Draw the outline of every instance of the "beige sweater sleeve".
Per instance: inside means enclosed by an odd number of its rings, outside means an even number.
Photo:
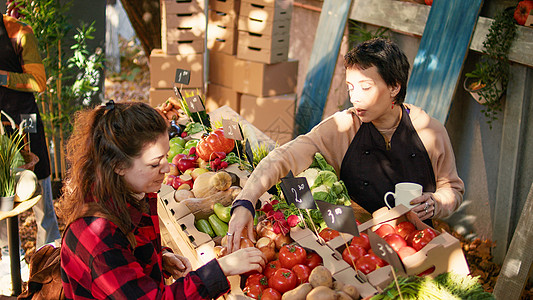
[[[309,133],[302,135],[278,148],[274,150],[258,164],[256,168],[250,176],[241,192],[236,199],[242,199],[251,201],[254,206],[260,196],[264,194],[268,189],[274,185],[291,170],[295,176],[307,168],[312,163],[315,152],[320,152],[324,157],[328,163],[332,165],[339,175],[340,166],[343,158],[352,140],[359,125],[358,121],[348,109],[344,111],[338,112],[324,120],[312,129]]]
[[[291,170],[295,175],[303,171],[311,164],[315,153],[320,152],[328,163],[332,165],[339,175],[342,161],[352,140],[360,126],[361,122],[350,110],[338,112],[324,120],[309,132],[274,150],[260,162],[246,183],[243,189],[236,199],[250,200],[254,206],[261,195],[274,185]],[[419,108],[411,105],[407,105],[411,110],[410,114],[411,120],[429,155],[436,178],[436,191],[434,195],[436,206],[435,219],[451,215],[461,204],[464,192],[464,183],[458,176],[452,146],[445,128],[440,122],[432,118]]]
[[[436,181],[436,192],[432,195],[436,202],[434,218],[441,218],[449,216],[458,209],[462,202],[464,191],[464,183],[459,177],[457,173],[455,158],[452,146],[447,132],[444,126],[438,121],[427,114],[419,108],[411,105],[407,105],[411,110],[411,120],[430,157]]]

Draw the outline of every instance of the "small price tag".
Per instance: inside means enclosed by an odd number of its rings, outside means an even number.
[[[240,126],[238,122],[232,120],[222,119],[222,120],[224,135],[227,138],[237,140],[243,140],[243,134]]]
[[[292,178],[281,178],[281,185],[282,191],[289,204],[290,203],[294,203],[297,208],[304,209],[317,209],[316,205],[310,189],[307,182],[306,178],[302,177],[294,177]]]
[[[175,78],[175,83],[178,83],[188,85],[190,81],[190,75],[191,75],[189,70],[180,69],[176,69]]]
[[[250,143],[248,139],[246,139],[245,145],[245,149],[246,157],[248,161],[252,167],[252,169],[254,169],[254,165],[253,152]]]
[[[359,236],[359,233],[355,217],[353,211],[352,207],[348,206],[332,204],[321,200],[316,200],[316,203],[328,227],[341,232],[350,234],[355,236]]]
[[[405,273],[405,267],[402,262],[398,255],[390,245],[383,239],[375,233],[370,231],[368,235],[371,247],[374,253],[380,258],[388,262],[393,268],[400,270]]]
[[[31,113],[33,114],[22,114],[20,115],[21,119],[21,123],[23,121],[25,121],[23,127],[24,125],[24,132],[29,133],[37,133],[37,117],[35,113]]]
[[[189,97],[185,99],[189,110],[191,113],[204,111],[206,109],[205,108],[202,101],[201,100],[198,95],[193,95],[195,96]]]

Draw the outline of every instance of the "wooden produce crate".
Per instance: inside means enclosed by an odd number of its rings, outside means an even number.
[[[218,51],[232,55],[236,54],[237,44],[237,17],[227,13],[210,10],[208,17],[207,42],[207,48],[213,51]]]
[[[209,9],[220,12],[222,12],[235,16],[235,17],[239,15],[240,5],[241,1],[239,0],[209,0]]]
[[[239,15],[247,17],[254,20],[270,22],[274,22],[288,20],[290,21],[292,17],[293,4],[293,0],[278,0],[274,1],[256,0],[246,0],[241,2],[240,11]]]
[[[175,55],[166,53],[161,49],[155,49],[151,51],[150,60],[150,74],[151,88],[164,89],[173,89],[174,84],[176,69],[180,69],[191,70],[190,83],[182,88],[196,88],[203,89],[204,85],[203,75],[204,65],[204,54]]]

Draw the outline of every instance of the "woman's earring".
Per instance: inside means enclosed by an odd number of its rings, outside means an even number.
[[[391,110],[392,109],[394,109],[395,102],[392,102]]]

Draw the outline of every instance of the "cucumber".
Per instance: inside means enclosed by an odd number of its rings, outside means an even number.
[[[208,234],[212,238],[216,236],[209,222],[205,219],[200,219],[195,222],[195,227],[201,232]]]
[[[227,223],[230,221],[231,217],[231,206],[226,207],[220,203],[215,203],[213,206],[213,210],[219,219],[226,223]]]
[[[216,214],[213,214],[208,217],[208,220],[213,230],[217,236],[224,236],[227,234],[228,230],[228,225],[218,218]]]

